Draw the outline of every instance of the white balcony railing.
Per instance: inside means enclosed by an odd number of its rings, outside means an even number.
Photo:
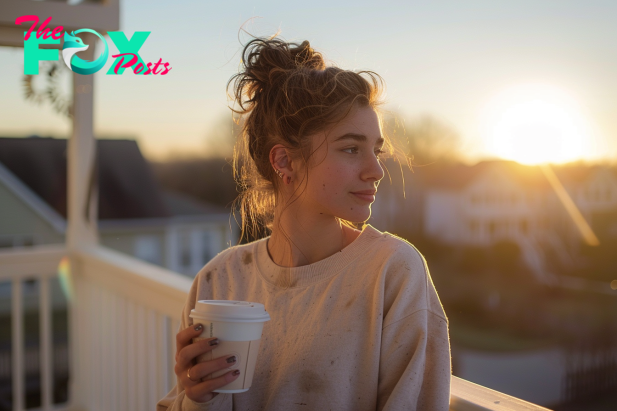
[[[11,315],[12,319],[12,370],[13,410],[24,410],[25,384],[22,280],[33,279],[40,281],[40,361],[42,410],[154,410],[158,400],[166,395],[175,383],[175,335],[179,328],[181,311],[191,285],[190,278],[100,246],[85,248],[71,256],[70,280],[74,294],[68,301],[70,379],[68,403],[52,405],[52,330],[50,318],[50,293],[49,280],[57,274],[58,264],[67,251],[63,246],[41,246],[27,249],[0,251],[0,281],[12,281]],[[458,411],[493,410],[547,410],[541,407],[452,376],[450,409]]]

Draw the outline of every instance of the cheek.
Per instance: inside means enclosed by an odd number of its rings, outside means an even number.
[[[353,185],[351,177],[353,176],[353,172],[347,168],[339,166],[337,167],[331,166],[325,168],[323,173],[322,173],[315,178],[316,185],[314,191],[315,196],[323,203],[333,202],[337,202],[351,190]]]

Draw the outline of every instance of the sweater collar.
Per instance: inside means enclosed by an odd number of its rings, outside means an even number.
[[[385,234],[366,223],[363,229],[359,236],[342,250],[326,258],[311,264],[297,267],[286,267],[280,266],[273,262],[269,255],[267,248],[267,241],[271,236],[256,241],[255,250],[257,267],[264,280],[269,283],[278,287],[285,288],[294,288],[301,287],[316,283],[320,281],[333,276],[340,272],[344,267],[353,262],[358,260],[367,250],[371,243]]]

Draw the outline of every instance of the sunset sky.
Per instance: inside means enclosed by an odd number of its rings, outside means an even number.
[[[136,138],[144,154],[151,159],[163,159],[173,154],[205,152],[208,132],[230,112],[224,86],[238,68],[241,48],[251,37],[239,31],[241,26],[255,36],[270,36],[280,29],[280,38],[298,43],[306,39],[331,62],[345,69],[377,71],[386,81],[388,107],[410,120],[429,113],[460,133],[463,143],[459,148],[469,161],[500,156],[528,162],[607,159],[617,161],[617,24],[617,1],[496,1],[386,2],[338,1],[295,2],[230,2],[121,0],[121,30],[130,35],[135,31],[152,31],[140,52],[145,61],[167,60],[173,68],[166,76],[135,76],[128,70],[121,76],[105,76],[112,59],[95,76],[95,134],[100,137]],[[67,137],[70,123],[47,107],[38,107],[24,100],[22,89],[23,49],[0,48],[0,137],[33,135]],[[108,39],[111,53],[116,48]]]

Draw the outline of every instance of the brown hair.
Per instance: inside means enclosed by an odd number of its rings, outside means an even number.
[[[383,123],[382,116],[378,108],[385,103],[380,98],[383,89],[381,76],[371,71],[354,72],[325,64],[322,54],[314,50],[306,40],[301,43],[286,43],[275,36],[268,38],[255,38],[245,45],[242,54],[241,70],[228,81],[227,88],[235,79],[233,91],[234,101],[239,104],[240,110],[230,109],[235,113],[245,116],[241,134],[234,149],[233,163],[234,177],[241,190],[240,196],[233,202],[239,202],[242,221],[241,241],[248,228],[254,236],[258,224],[271,231],[273,227],[275,202],[282,182],[269,161],[269,153],[274,145],[281,144],[285,146],[293,159],[302,158],[305,172],[304,176],[308,179],[307,161],[312,157],[312,142],[309,136],[327,129],[343,119],[356,106],[371,107],[377,112],[381,129]],[[384,155],[392,154],[394,148],[389,138],[385,136]],[[356,228],[354,222],[338,219],[345,225]],[[369,79],[365,79],[362,74],[368,75]],[[249,98],[243,102],[243,96]]]

